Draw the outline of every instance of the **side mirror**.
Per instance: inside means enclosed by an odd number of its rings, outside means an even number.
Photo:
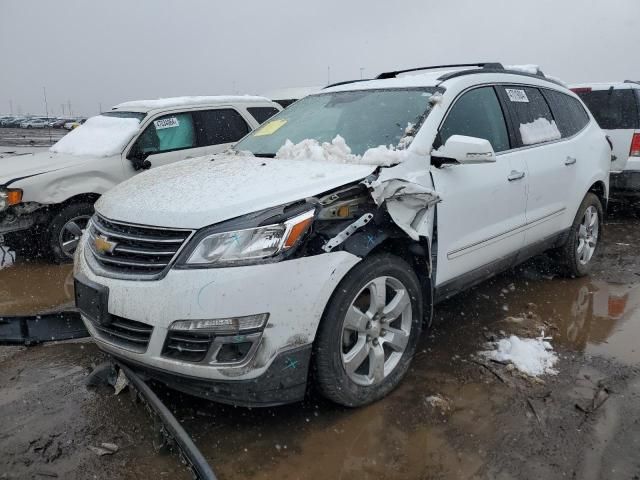
[[[147,158],[150,154],[150,152],[142,152],[135,144],[127,156],[127,157],[132,163],[134,170],[138,171],[141,170],[145,170],[151,168],[151,162]]]
[[[479,138],[459,135],[452,135],[441,147],[431,153],[432,164],[438,168],[445,164],[473,164],[490,163],[496,161],[496,156],[492,146],[488,140]]]

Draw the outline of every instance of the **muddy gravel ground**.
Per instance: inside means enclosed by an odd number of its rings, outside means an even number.
[[[220,479],[449,479],[640,479],[640,210],[624,206],[610,215],[604,247],[590,278],[562,279],[555,274],[552,263],[543,255],[438,306],[432,329],[424,335],[412,368],[400,387],[385,399],[362,409],[346,409],[331,405],[311,390],[304,403],[269,409],[232,408],[181,395],[154,384],[154,388],[192,436]],[[90,341],[29,347],[0,347],[0,478],[128,479],[191,478],[176,454],[153,447],[159,442],[154,425],[143,406],[125,392],[116,396],[111,388],[88,389],[85,384],[88,373],[105,358]],[[22,263],[0,272],[0,309],[14,313],[48,309],[67,303],[72,296],[68,267],[55,267],[40,263]],[[536,381],[516,373],[507,365],[481,360],[475,355],[486,348],[486,342],[511,334],[529,337],[540,336],[543,329],[560,356],[557,375],[547,375]],[[105,442],[114,443],[120,448],[115,454],[99,456],[88,448]]]

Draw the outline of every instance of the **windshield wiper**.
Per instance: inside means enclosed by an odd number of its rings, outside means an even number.
[[[276,153],[253,153],[253,154],[255,157],[268,158],[275,158]]]

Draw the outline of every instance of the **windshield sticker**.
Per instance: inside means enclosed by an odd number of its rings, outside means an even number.
[[[277,120],[273,120],[267,123],[258,129],[254,134],[254,136],[266,136],[271,135],[274,133],[287,123],[287,120],[283,119],[279,119]]]
[[[175,117],[171,117],[169,118],[165,118],[154,121],[154,123],[156,130],[160,130],[161,129],[178,127],[179,126],[179,122],[177,118]]]
[[[511,102],[529,103],[529,100],[524,90],[518,89],[511,89],[507,88],[505,90]]]

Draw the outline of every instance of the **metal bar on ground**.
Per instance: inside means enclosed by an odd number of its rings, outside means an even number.
[[[0,344],[22,344],[28,346],[50,341],[57,341],[88,337],[89,335],[78,312],[74,310],[63,311],[24,316],[0,316]]]
[[[169,410],[142,379],[129,368],[121,363],[116,362],[117,366],[122,369],[130,382],[147,403],[148,406],[157,414],[167,431],[167,432],[176,443],[181,452],[189,464],[197,479],[204,480],[218,480],[208,463],[191,438],[178,421]]]

